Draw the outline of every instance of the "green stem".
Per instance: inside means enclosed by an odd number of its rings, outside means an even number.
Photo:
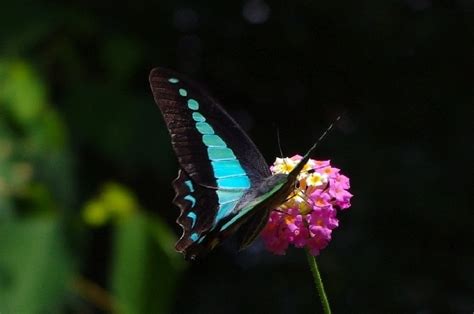
[[[315,257],[311,255],[308,249],[305,249],[306,253],[308,262],[311,269],[316,287],[320,298],[324,313],[327,314],[331,314],[331,311],[329,303],[325,292],[323,283],[320,275]]]

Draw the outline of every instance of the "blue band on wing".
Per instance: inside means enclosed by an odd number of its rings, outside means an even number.
[[[193,233],[190,235],[190,239],[194,242],[198,239],[199,235],[197,233]]]
[[[232,150],[227,147],[208,147],[208,149],[207,149],[210,160],[215,161],[227,160],[231,160],[236,159],[236,157],[233,152]]]
[[[191,180],[187,180],[184,182],[185,184],[188,188],[191,193],[194,192],[194,187]]]
[[[187,195],[183,198],[186,200],[190,201],[192,203],[191,208],[195,206],[196,202],[195,196],[194,198],[192,195]]]
[[[211,161],[211,162],[214,172],[216,178],[220,178],[232,176],[239,176],[241,175],[246,176],[246,172],[245,171],[238,160],[234,159],[235,160],[231,160]]]
[[[196,122],[196,127],[198,131],[199,132],[204,135],[207,134],[214,134],[214,131],[212,127],[206,122]]]
[[[195,213],[191,211],[191,212],[188,213],[187,216],[188,217],[191,219],[192,219],[192,223],[191,228],[193,228],[196,222],[197,217]]]
[[[202,139],[203,143],[207,148],[208,157],[212,168],[217,187],[216,191],[219,207],[214,220],[214,226],[223,218],[231,213],[242,196],[246,189],[250,188],[251,184],[246,172],[236,157],[232,149],[227,146],[225,142],[220,136],[216,134],[212,126],[207,122],[205,117],[199,111],[200,105],[198,101],[192,98],[187,98],[187,107],[192,111],[192,118],[195,122],[195,126],[197,131],[202,134]],[[187,216],[192,220],[192,228],[195,225],[198,218],[195,212],[190,211]],[[187,194],[184,198],[192,203],[193,208],[196,203],[196,197]],[[188,186],[190,193],[194,192],[194,187],[192,181],[188,180],[184,182]],[[179,88],[178,93],[183,97],[188,97],[188,91],[183,88]],[[198,238],[198,234],[194,233],[189,237],[194,241]],[[178,83],[178,79],[169,79],[169,83]],[[221,189],[229,189],[234,191],[219,190]]]
[[[191,98],[192,99],[188,99],[187,104],[188,104],[188,108],[192,110],[198,110],[199,108],[199,103],[195,100]]]
[[[222,138],[217,135],[213,134],[206,134],[204,135],[203,136],[203,141],[206,146],[211,147],[227,147],[225,143],[222,139]]]
[[[243,175],[239,175],[241,176],[238,176],[222,178],[217,179],[217,183],[219,187],[223,188],[234,189],[246,189],[250,188],[250,181],[248,177]]]

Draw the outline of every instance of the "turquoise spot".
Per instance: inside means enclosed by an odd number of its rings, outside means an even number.
[[[193,196],[189,195],[187,195],[183,198],[186,200],[190,201],[192,203],[191,207],[194,207],[196,202],[196,200]]]
[[[191,98],[192,99],[188,99],[187,104],[188,104],[188,108],[194,110],[198,110],[199,108],[199,103],[195,100]]]
[[[168,82],[175,84],[179,82],[180,81],[176,78],[171,78],[167,80],[170,81]]]
[[[187,216],[188,217],[192,219],[192,223],[191,228],[193,228],[196,222],[197,217],[195,213],[193,212],[189,212]]]
[[[202,122],[206,121],[206,120],[203,115],[198,112],[193,112],[192,115],[194,121],[198,122]]]
[[[194,243],[198,238],[198,234],[196,233],[192,233],[190,237],[190,238]]]
[[[240,191],[233,191],[217,190],[216,192],[218,196],[218,201],[221,205],[226,203],[238,201],[241,197],[244,194]]]
[[[232,176],[246,175],[246,173],[240,164],[241,163],[237,160],[236,159],[232,160],[212,161],[211,162],[214,172],[215,179],[216,178],[221,178],[225,177]]]
[[[231,149],[230,149],[226,147],[208,147],[208,153],[209,159],[215,161],[222,160],[235,159],[236,157]]]
[[[179,90],[179,94],[184,97],[188,96],[187,95],[187,91],[185,89],[181,88]]]
[[[250,181],[247,176],[237,176],[233,177],[229,177],[225,178],[217,179],[217,185],[221,188],[246,189],[250,188]]]
[[[196,125],[197,130],[202,134],[214,134],[214,130],[213,129],[208,123],[204,122],[197,122]]]
[[[218,135],[212,134],[213,135],[205,134],[207,135],[203,135],[203,141],[206,146],[211,147],[227,147],[225,143]]]
[[[216,223],[223,218],[227,216],[232,212],[235,207],[235,206],[237,203],[237,201],[229,203],[227,203],[220,206],[217,214],[215,219],[215,223]]]
[[[191,180],[187,180],[184,182],[186,186],[187,186],[190,191],[190,192],[194,192],[194,188]]]

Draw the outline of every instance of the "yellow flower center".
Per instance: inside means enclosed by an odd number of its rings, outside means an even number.
[[[328,178],[327,174],[323,174],[316,172],[315,172],[311,174],[306,178],[306,184],[309,186],[317,187],[326,184],[328,180]]]

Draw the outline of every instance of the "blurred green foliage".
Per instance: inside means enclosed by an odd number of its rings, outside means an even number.
[[[64,125],[57,113],[47,101],[45,87],[28,64],[18,60],[0,60],[0,161],[0,215],[6,218],[13,215],[13,201],[20,200],[33,205],[23,207],[23,211],[47,211],[66,207],[71,201],[73,191],[69,188],[72,180]]]
[[[139,206],[133,194],[132,194],[125,188],[115,183],[106,183],[98,197],[91,200],[86,203],[83,210],[83,219],[87,224],[95,226],[102,226],[110,220],[114,220],[119,222],[123,220],[127,220],[130,216],[132,214],[139,209]]]
[[[12,221],[2,224],[0,230],[2,241],[0,248],[0,310],[5,313],[50,313],[58,312],[66,297],[73,274],[72,254],[67,250],[63,235],[58,220],[53,218],[31,218],[22,220]]]
[[[167,228],[159,219],[148,217],[144,215],[136,215],[117,228],[115,235],[115,244],[113,250],[113,257],[114,263],[111,276],[112,284],[112,291],[119,301],[119,310],[123,313],[169,313],[172,302],[178,282],[179,275],[184,267],[184,260],[172,250],[176,239],[170,234]]]
[[[185,265],[175,252],[169,252],[175,240],[174,235],[157,217],[151,217],[142,210],[134,194],[122,185],[112,182],[105,183],[98,195],[85,202],[82,212],[73,208],[76,184],[72,166],[73,163],[66,126],[58,112],[48,103],[47,88],[35,72],[32,66],[25,61],[1,59],[0,64],[0,236],[0,313],[58,313],[68,309],[79,313],[85,304],[108,311],[123,313],[168,313],[177,280]],[[112,222],[114,231],[110,281],[105,288],[99,288],[81,274],[82,252],[69,235],[72,229],[87,238],[88,226],[97,227]],[[148,294],[159,292],[158,297],[148,298]]]

